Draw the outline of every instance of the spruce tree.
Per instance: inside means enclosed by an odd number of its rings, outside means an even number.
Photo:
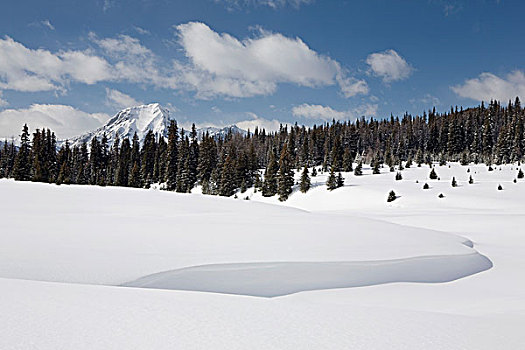
[[[167,190],[172,191],[176,190],[176,184],[178,168],[178,136],[179,138],[177,123],[175,120],[170,120],[168,128],[168,148],[167,153],[166,176]]]
[[[231,197],[235,192],[236,187],[235,180],[235,175],[234,171],[235,167],[235,163],[233,157],[230,155],[228,155],[225,160],[225,162],[222,168],[222,172],[221,177],[219,190],[218,194],[222,196]]]
[[[357,176],[359,176],[363,174],[362,169],[362,161],[359,161],[359,162],[356,167],[354,171],[354,175]]]
[[[262,191],[262,195],[265,197],[269,197],[274,196],[277,192],[277,176],[278,166],[275,157],[274,151],[270,149],[268,164],[265,172]]]
[[[306,165],[305,165],[302,172],[300,182],[300,191],[304,193],[305,193],[309,190],[311,186],[311,182],[308,169]]]
[[[347,148],[346,148],[343,155],[343,161],[342,168],[343,166],[343,171],[348,172],[354,171],[353,170],[353,163],[352,165],[353,159],[352,154],[350,150]]]
[[[337,178],[336,183],[337,181],[337,187],[340,188],[338,187],[343,187],[344,185],[344,179],[341,172],[339,172]]]
[[[375,160],[373,165],[373,169],[372,173],[375,174],[380,174],[380,164],[378,160]]]
[[[387,202],[391,202],[397,199],[397,197],[394,191],[392,189],[389,193],[388,197],[387,198]]]
[[[27,181],[31,180],[31,148],[29,136],[29,130],[27,124],[25,124],[22,130],[20,147],[16,156],[13,169],[13,176],[15,180],[23,181]]]
[[[290,195],[291,195],[294,183],[294,175],[292,167],[290,148],[288,146],[288,142],[283,147],[279,161],[278,184],[278,193],[280,201],[286,201]]]
[[[335,173],[335,167],[331,167],[329,176],[326,183],[327,189],[331,191],[337,188],[337,179]]]

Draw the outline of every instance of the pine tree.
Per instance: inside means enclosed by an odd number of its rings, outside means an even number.
[[[122,143],[119,156],[118,163],[115,176],[115,184],[118,186],[128,186],[129,176],[131,164],[131,145],[129,139],[125,138]]]
[[[517,177],[519,179],[523,179],[524,177],[524,173],[521,168],[520,168],[518,172]]]
[[[397,199],[397,197],[394,191],[392,189],[389,193],[388,197],[387,198],[387,202],[391,202]]]
[[[352,161],[353,163],[353,158],[351,152],[348,148],[346,148],[343,155],[343,161],[342,168],[343,166],[343,171],[348,172],[354,171],[353,170],[353,166]]]
[[[141,179],[140,170],[139,166],[137,162],[134,162],[132,167],[131,170],[129,180],[129,186],[137,188],[142,187],[142,183]]]
[[[337,178],[336,183],[337,181],[337,185],[338,189],[339,187],[343,187],[344,185],[344,179],[341,173],[342,172],[339,172]]]
[[[363,174],[362,169],[362,161],[359,161],[359,162],[356,167],[354,171],[354,175],[357,176],[361,176]]]
[[[452,184],[451,182],[452,187],[457,187],[457,182],[454,176],[452,179]]]
[[[469,177],[469,182],[468,180],[469,184],[473,184],[474,182],[474,181],[471,175]]]
[[[434,167],[433,169],[432,167],[431,173],[430,171],[429,178],[432,180],[434,180],[438,178],[437,172],[436,174]]]
[[[72,174],[71,165],[71,153],[68,140],[66,140],[65,144],[60,150],[58,154],[57,159],[58,165],[60,170],[56,180],[56,184],[71,184],[71,172]]]
[[[375,174],[380,174],[380,164],[378,160],[375,160],[373,165],[373,169],[372,173]]]
[[[232,196],[235,192],[236,187],[234,178],[235,176],[234,171],[235,163],[233,157],[230,155],[228,155],[225,160],[224,166],[222,168],[222,172],[219,190],[219,195],[222,196],[228,196],[226,197]]]
[[[396,181],[402,180],[402,176],[401,172],[397,172],[395,178]]]
[[[15,180],[24,181],[29,181],[31,178],[31,148],[29,136],[29,129],[26,123],[23,127],[21,137],[21,143],[17,154],[15,159],[13,171],[13,176]]]
[[[146,135],[144,139],[143,145],[141,151],[141,177],[143,181],[143,185],[148,189],[154,180],[154,167],[156,150],[156,146],[155,135],[152,130],[149,130]]]
[[[274,151],[270,149],[268,164],[265,172],[262,191],[262,195],[265,197],[269,197],[274,196],[277,192],[277,170],[278,172],[277,163],[275,157]]]
[[[311,186],[311,182],[308,169],[306,165],[305,165],[302,172],[300,182],[300,190],[302,193],[306,193],[310,188]]]
[[[289,146],[287,142],[283,147],[279,161],[278,184],[278,193],[280,201],[286,201],[290,195],[291,195],[294,183],[294,175],[292,167],[291,154]]]
[[[331,191],[337,188],[337,179],[335,173],[335,167],[331,167],[329,176],[326,183],[327,189]]]
[[[167,189],[170,191],[174,191],[176,188],[176,183],[178,168],[178,131],[177,122],[171,119],[168,128],[168,145],[167,156],[166,175]]]

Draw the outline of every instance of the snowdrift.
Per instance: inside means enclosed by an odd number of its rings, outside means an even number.
[[[9,200],[0,203],[0,212],[4,213],[4,232],[0,237],[0,277],[49,281],[202,291],[272,297],[306,290],[352,287],[394,282],[446,282],[486,270],[492,266],[487,258],[479,254],[468,240],[457,235],[393,224],[361,217],[309,213],[302,210],[228,198],[170,193],[162,191],[80,186],[60,186],[2,180],[0,190]]]
[[[273,297],[305,291],[340,288],[357,287],[396,282],[415,282],[428,283],[447,282],[489,269],[492,265],[489,259],[477,253],[467,255],[431,256],[392,260],[359,262],[285,262],[263,263],[227,264],[208,265],[192,267],[150,275],[122,285],[122,286],[163,289],[198,291],[268,297]]]

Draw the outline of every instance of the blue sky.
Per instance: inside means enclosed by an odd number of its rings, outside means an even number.
[[[454,105],[470,106],[493,97],[504,101],[525,94],[525,47],[521,42],[525,32],[522,21],[525,5],[521,1],[489,0],[335,1],[307,0],[195,0],[191,1],[121,0],[69,1],[3,0],[0,16],[0,137],[16,135],[22,123],[29,122],[33,128],[45,126],[53,128],[60,137],[69,137],[97,126],[121,108],[137,103],[159,102],[170,109],[173,116],[183,124],[193,121],[201,125],[224,125],[236,123],[244,127],[262,126],[273,128],[280,123],[318,124],[331,119],[352,119],[362,115],[380,118],[409,112],[415,115],[434,106],[442,112]]]

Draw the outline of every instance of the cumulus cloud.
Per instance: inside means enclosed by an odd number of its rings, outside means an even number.
[[[8,37],[0,39],[0,85],[0,89],[8,89],[29,92],[39,91],[62,90],[69,81],[75,81],[87,84],[94,84],[100,81],[111,79],[111,71],[110,66],[106,60],[83,51],[63,51],[56,53],[41,49],[30,49]]]
[[[179,42],[191,64],[183,69],[183,81],[196,91],[200,97],[206,98],[222,95],[233,97],[245,97],[257,95],[267,95],[275,92],[278,84],[287,83],[309,87],[318,87],[339,84],[343,92],[347,96],[368,92],[366,82],[346,77],[338,62],[311,49],[299,38],[289,38],[277,33],[261,31],[257,37],[240,40],[226,33],[217,33],[205,24],[196,21],[176,26],[179,35]]]
[[[517,95],[521,98],[525,98],[525,72],[517,70],[508,74],[504,77],[500,77],[494,74],[486,72],[480,74],[478,78],[468,79],[462,84],[451,87],[454,92],[461,97],[468,98],[479,101],[488,101],[494,99],[501,101],[513,100]]]
[[[1,138],[5,138],[18,137],[21,131],[22,125],[26,123],[33,130],[40,128],[49,128],[54,131],[59,139],[69,138],[97,128],[109,119],[109,115],[102,113],[87,113],[70,106],[63,105],[33,104],[29,108],[23,109],[7,109],[0,112],[0,124]]]
[[[128,95],[117,90],[113,89],[106,88],[106,104],[109,106],[118,108],[122,109],[143,104],[143,102],[135,100],[134,98]]]
[[[378,104],[365,104],[352,109],[341,111],[335,110],[328,106],[304,103],[303,104],[292,108],[292,114],[296,117],[302,117],[307,119],[329,121],[334,120],[354,119],[363,116],[377,116]]]
[[[118,81],[125,81],[152,85],[159,88],[177,88],[179,78],[175,69],[170,66],[166,67],[160,59],[149,49],[141,44],[139,40],[127,35],[119,35],[113,38],[99,38],[95,33],[89,33],[89,39],[99,47],[104,55],[112,65],[112,79]]]
[[[298,9],[301,5],[313,3],[316,0],[215,0],[216,3],[220,3],[225,4],[228,9],[240,8],[248,6],[266,6],[275,9],[281,8],[287,6],[291,6]]]
[[[248,112],[247,115],[252,118],[245,120],[234,123],[240,128],[246,130],[254,131],[257,126],[260,129],[264,129],[271,132],[278,131],[281,125],[286,125],[286,123],[283,123],[275,119],[271,119],[271,120],[259,117],[258,115],[252,112]]]
[[[93,33],[88,36],[94,47],[84,51],[74,50],[53,52],[43,49],[31,49],[8,37],[0,40],[0,91],[8,89],[27,92],[44,91],[66,91],[72,83],[95,84],[101,82],[126,82],[166,89],[193,91],[197,98],[206,99],[221,97],[238,98],[274,94],[281,83],[313,88],[338,85],[343,96],[347,97],[369,93],[366,81],[349,76],[338,62],[313,50],[299,38],[290,38],[280,34],[260,30],[256,36],[242,40],[225,33],[217,33],[205,24],[196,21],[176,26],[178,43],[187,60],[169,60],[159,57],[137,39],[127,35],[106,38],[102,38]]]
[[[399,55],[395,50],[390,49],[385,51],[371,54],[367,57],[366,62],[370,66],[369,72],[373,75],[382,78],[383,82],[387,83],[407,79],[412,73],[413,69],[404,58]]]

